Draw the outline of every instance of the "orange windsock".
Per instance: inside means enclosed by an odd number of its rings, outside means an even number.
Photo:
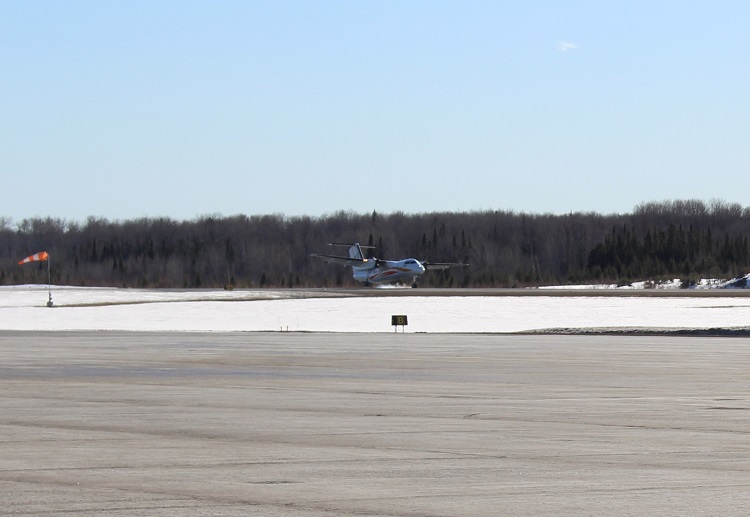
[[[35,261],[48,261],[48,254],[46,251],[42,251],[29,256],[18,262],[19,265],[22,264]]]

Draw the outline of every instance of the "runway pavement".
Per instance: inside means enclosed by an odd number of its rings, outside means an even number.
[[[0,515],[99,515],[122,516],[259,515],[268,516],[687,515],[746,515],[750,510],[750,341],[744,338],[611,336],[270,333],[217,333],[5,332],[0,333]]]

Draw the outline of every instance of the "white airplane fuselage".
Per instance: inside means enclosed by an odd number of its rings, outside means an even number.
[[[411,283],[412,287],[416,287],[417,278],[429,270],[444,270],[454,266],[467,266],[468,264],[459,263],[429,262],[422,262],[413,258],[409,258],[401,260],[386,260],[373,257],[365,258],[361,248],[373,249],[371,245],[363,246],[358,243],[351,244],[337,243],[332,243],[331,246],[348,246],[348,256],[321,254],[312,253],[311,255],[328,261],[352,267],[354,279],[367,285],[390,283]]]
[[[353,275],[355,280],[370,284],[394,283],[403,282],[414,282],[418,276],[422,275],[425,271],[425,267],[416,259],[411,258],[397,261],[383,260],[378,261],[378,264],[373,266],[353,266]]]

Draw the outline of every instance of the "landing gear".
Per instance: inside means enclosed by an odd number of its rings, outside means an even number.
[[[416,277],[415,277],[412,282],[411,287],[413,288],[417,288],[418,286],[416,279]]]

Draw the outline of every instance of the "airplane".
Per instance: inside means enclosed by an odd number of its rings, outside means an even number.
[[[367,285],[390,283],[399,283],[408,279],[411,283],[411,287],[417,288],[417,278],[428,270],[443,270],[456,266],[468,266],[468,264],[460,263],[436,263],[409,258],[398,260],[387,260],[375,258],[365,258],[362,249],[374,249],[374,246],[365,246],[358,243],[349,244],[337,243],[331,243],[330,246],[349,246],[348,257],[312,253],[311,256],[323,259],[329,262],[334,262],[352,266],[354,279]]]

